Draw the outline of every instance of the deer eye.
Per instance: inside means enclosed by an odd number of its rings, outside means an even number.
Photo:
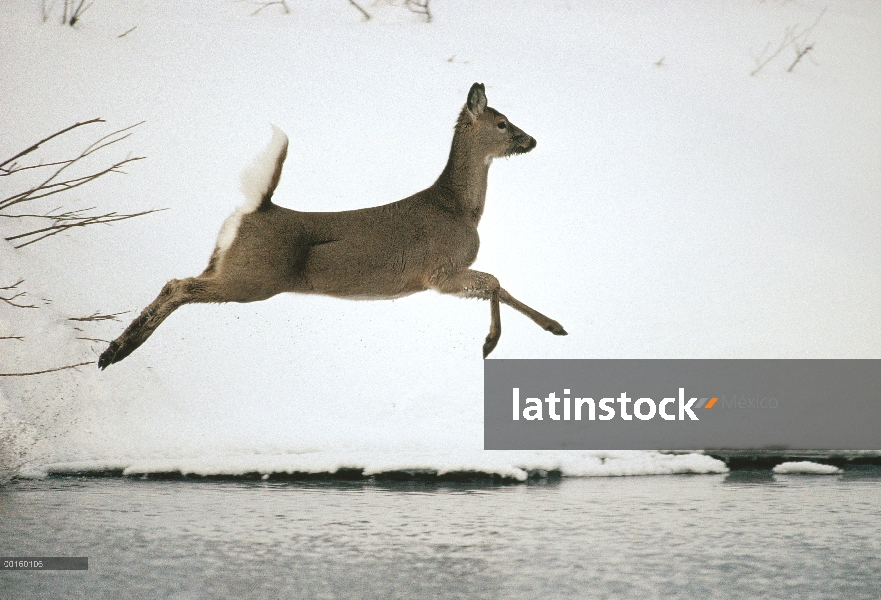
[[[497,125],[497,127],[501,130],[507,129],[506,128],[507,126],[505,122],[499,122]]]

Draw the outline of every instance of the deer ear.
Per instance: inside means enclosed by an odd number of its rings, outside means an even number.
[[[474,83],[469,92],[467,102],[467,107],[469,111],[474,117],[478,117],[483,113],[487,106],[487,100],[485,94],[485,86],[481,83]]]

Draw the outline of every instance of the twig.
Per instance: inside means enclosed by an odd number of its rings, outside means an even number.
[[[418,0],[405,0],[405,6],[412,12],[425,15],[427,24],[432,21],[432,17],[429,6],[429,0],[422,0],[421,2]]]
[[[123,33],[117,36],[117,39],[123,38],[124,37],[133,31],[137,28],[137,25],[136,25],[131,28]]]
[[[279,5],[285,14],[290,14],[290,9],[287,4],[287,0],[235,0],[239,2],[245,2],[249,4],[259,6],[251,15],[252,16],[256,15],[268,7],[275,5]]]
[[[92,173],[63,177],[68,169],[94,154],[131,136],[132,130],[143,122],[119,129],[101,137],[89,145],[73,158],[32,165],[23,165],[18,162],[47,142],[84,125],[95,123],[104,123],[104,119],[91,119],[68,127],[46,137],[0,164],[0,176],[7,176],[27,170],[47,169],[48,173],[40,176],[39,182],[25,190],[0,199],[0,217],[15,219],[42,219],[47,226],[33,228],[29,231],[3,237],[8,241],[20,240],[15,247],[20,248],[73,228],[99,224],[106,224],[141,216],[165,209],[156,209],[127,214],[112,212],[100,214],[90,214],[96,207],[62,211],[61,207],[40,215],[31,210],[8,215],[10,208],[83,186],[109,173],[124,173],[123,166],[145,158],[139,156],[125,158]]]
[[[265,1],[249,2],[252,4],[259,5],[261,6],[250,15],[252,16],[256,15],[263,10],[273,5],[279,5],[283,8],[284,14],[290,14],[290,10],[285,0],[269,0]]]
[[[103,343],[110,343],[110,340],[106,340],[97,338],[85,337],[77,337],[76,339],[91,341]]]
[[[55,0],[53,0],[47,7],[47,0],[42,0],[41,5],[41,10],[42,22],[45,23],[48,19],[53,9],[55,4]]]
[[[96,123],[101,123],[105,122],[103,119],[97,118],[86,121],[77,123],[71,126],[61,130],[39,141],[35,144],[24,150],[18,154],[0,164],[0,170],[9,163],[34,151],[42,144],[54,138],[64,134],[78,127],[89,124]]]
[[[806,52],[813,48],[813,44],[809,45],[803,52],[800,51],[799,44],[805,37],[811,33],[813,29],[819,22],[827,10],[825,7],[812,24],[804,29],[800,32],[796,33],[798,25],[787,28],[786,32],[778,48],[769,56],[763,60],[761,59],[770,48],[772,44],[769,42],[758,58],[755,59],[757,66],[749,75],[754,76],[758,74],[769,62],[775,58],[787,48],[793,46],[796,50],[797,56],[796,60],[790,67],[789,72]]]
[[[17,304],[13,301],[16,299],[25,296],[27,292],[19,291],[17,289],[20,284],[24,282],[24,278],[13,284],[8,286],[4,286],[0,287],[0,290],[5,291],[11,291],[18,292],[9,297],[0,296],[0,301],[3,301],[14,307],[21,308],[31,308],[35,309],[39,307],[32,305]]]
[[[71,216],[82,211],[73,211],[61,215],[44,217],[53,219],[55,222],[50,226],[11,236],[4,238],[8,241],[37,236],[20,244],[14,245],[15,248],[22,248],[44,239],[76,227],[83,227],[98,224],[106,224],[137,217],[156,212],[164,211],[168,209],[153,209],[129,214],[118,214],[113,212],[100,215],[78,216]],[[21,215],[8,215],[14,217]]]
[[[792,72],[794,68],[803,57],[814,48],[812,43],[804,48],[797,51],[797,56],[793,62],[787,70],[787,72]]]
[[[84,154],[66,163],[50,177],[39,184],[26,191],[16,194],[0,201],[0,211],[18,203],[35,200],[84,185],[102,176],[112,172],[125,173],[118,168],[128,163],[143,159],[146,157],[133,157],[118,162],[110,167],[96,173],[54,183],[52,181],[62,170],[89,154]]]
[[[80,367],[94,363],[94,361],[90,361],[49,369],[38,371],[22,373],[0,373],[0,377],[6,377],[29,376],[42,374]]]
[[[74,26],[86,11],[92,6],[92,2],[86,4],[86,0],[80,0],[77,5],[75,0],[62,0],[62,9],[61,24]],[[47,22],[53,11],[56,2],[53,0],[47,6],[47,0],[41,0],[41,14],[43,23]]]
[[[17,336],[13,335],[11,336],[0,336],[0,340],[7,340],[12,339],[21,341],[25,340],[23,336]]]
[[[80,0],[80,1],[76,8],[72,13],[67,23],[72,27],[88,9],[93,3],[85,4],[85,0]]]
[[[365,10],[354,0],[348,0],[350,4],[360,11],[365,18],[366,21],[369,21],[371,19],[371,15]]]
[[[61,165],[50,176],[41,183],[26,191],[0,200],[0,210],[22,201],[33,200],[84,184],[110,172],[119,172],[120,167],[130,162],[143,159],[145,157],[136,157],[125,159],[98,173],[65,181],[53,183],[56,178],[66,169],[81,160],[102,149],[125,139],[131,135],[130,130],[142,124],[142,122],[120,129],[102,137],[84,150],[76,157],[72,159],[50,163],[45,166],[52,166]],[[16,168],[14,164],[8,168],[6,165],[31,152],[47,141],[54,138],[82,125],[104,121],[100,119],[95,119],[79,123],[51,135],[32,146],[0,164],[0,168],[5,171],[7,176],[24,168]],[[47,192],[39,195],[34,195],[41,191]]]
[[[102,314],[98,311],[87,317],[74,317],[67,319],[71,321],[88,322],[110,320],[119,321],[118,316],[132,311],[124,311],[116,313],[106,314]]]

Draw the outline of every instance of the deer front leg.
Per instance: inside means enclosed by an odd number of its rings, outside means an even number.
[[[499,292],[499,298],[501,302],[506,304],[530,318],[537,324],[544,329],[556,335],[569,335],[560,323],[544,315],[519,301],[512,296],[504,289],[500,287]]]
[[[475,298],[489,300],[491,307],[491,321],[490,330],[483,346],[483,357],[486,358],[496,346],[501,334],[500,310],[499,305],[501,288],[497,278],[490,274],[470,269],[458,273],[434,286],[435,290],[441,293],[452,294],[466,298]]]
[[[505,289],[500,287],[498,280],[491,274],[469,269],[460,272],[432,287],[438,292],[457,295],[466,298],[475,298],[491,300],[491,323],[490,330],[483,347],[483,354],[485,359],[496,346],[501,334],[501,328],[499,302],[503,303],[524,314],[545,330],[557,335],[569,335],[561,324],[524,304],[509,294]]]

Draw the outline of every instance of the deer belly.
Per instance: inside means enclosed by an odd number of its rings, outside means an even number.
[[[312,248],[305,265],[302,279],[305,289],[295,290],[352,299],[389,299],[405,296],[427,289],[425,278],[421,276],[422,270],[409,259],[407,252],[399,249],[382,252],[369,252],[362,249],[357,249],[341,244],[330,243]]]

